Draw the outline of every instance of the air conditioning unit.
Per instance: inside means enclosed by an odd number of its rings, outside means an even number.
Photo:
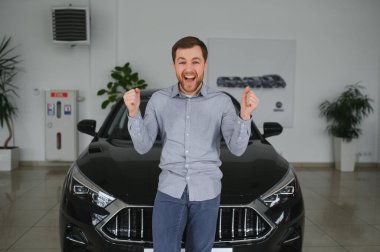
[[[90,26],[89,9],[86,7],[53,7],[52,10],[53,34],[53,41],[57,43],[82,44],[90,44]]]

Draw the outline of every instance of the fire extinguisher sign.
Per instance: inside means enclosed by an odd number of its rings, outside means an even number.
[[[51,92],[50,95],[52,98],[68,98],[68,92]]]
[[[72,111],[71,105],[64,105],[64,115],[71,115]]]

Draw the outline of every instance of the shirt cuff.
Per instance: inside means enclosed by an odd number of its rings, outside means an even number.
[[[250,128],[250,126],[252,117],[251,115],[251,119],[247,120],[243,120],[239,115],[237,120],[238,124],[243,125],[249,128]]]
[[[239,135],[239,139],[241,139],[243,137],[248,136],[248,137],[250,136],[251,126],[251,120],[244,120],[239,117],[241,116],[238,116],[237,123],[238,124],[240,128]]]
[[[128,128],[131,134],[140,132],[140,124],[142,121],[142,116],[140,110],[135,117],[130,117],[128,114]]]
[[[238,118],[244,121],[250,121],[252,118],[252,114],[250,114],[250,118],[247,120],[242,119],[240,115],[240,112],[238,115]]]

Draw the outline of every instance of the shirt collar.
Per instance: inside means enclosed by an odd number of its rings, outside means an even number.
[[[178,83],[172,87],[171,97],[179,96],[183,95],[180,92],[179,87],[179,83]],[[205,97],[207,97],[207,88],[205,83],[203,81],[202,86],[199,92],[195,97],[201,95]]]

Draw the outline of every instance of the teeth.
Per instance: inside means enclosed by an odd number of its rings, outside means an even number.
[[[188,80],[193,80],[196,78],[193,76],[185,76],[185,79]]]

